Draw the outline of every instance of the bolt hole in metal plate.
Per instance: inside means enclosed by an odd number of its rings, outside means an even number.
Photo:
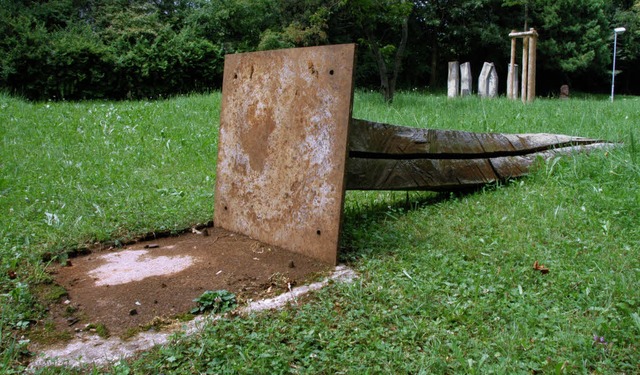
[[[355,44],[302,48],[227,55],[225,60],[216,185],[214,219],[215,225],[331,264],[336,264],[344,195],[344,181],[348,133],[353,97],[353,80]]]

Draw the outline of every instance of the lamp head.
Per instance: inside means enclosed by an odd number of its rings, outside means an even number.
[[[625,32],[626,30],[626,28],[624,27],[619,27],[614,29],[614,33],[618,34],[619,32],[620,34]]]

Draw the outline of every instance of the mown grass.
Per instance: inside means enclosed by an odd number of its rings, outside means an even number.
[[[393,105],[385,105],[377,93],[357,92],[353,116],[400,125],[475,131],[563,133],[625,142],[623,146],[609,151],[554,159],[540,165],[530,177],[463,195],[420,192],[347,192],[341,257],[362,275],[354,284],[334,284],[316,293],[308,302],[279,311],[219,320],[197,337],[176,336],[172,344],[93,372],[124,374],[179,373],[640,373],[638,348],[640,341],[640,197],[639,182],[640,98],[617,97],[615,103],[587,98],[564,101],[541,99],[527,106],[519,102],[470,98],[455,100],[418,93],[399,93]],[[180,229],[212,218],[219,93],[154,102],[90,103],[29,103],[6,97],[0,97],[0,228],[2,256],[2,372],[20,372],[21,330],[44,315],[30,293],[34,284],[46,278],[40,256],[47,251],[57,255],[88,241],[120,240],[153,230]],[[532,269],[536,259],[551,270],[546,276]],[[48,368],[41,373],[74,373],[70,368]],[[18,271],[16,280],[7,277],[10,270]]]
[[[178,231],[197,223],[206,223],[212,219],[213,197],[220,93],[206,96],[192,96],[163,101],[139,102],[31,103],[5,96],[0,97],[0,284],[3,301],[2,313],[3,347],[10,342],[4,338],[12,329],[22,330],[44,316],[44,311],[34,298],[34,285],[49,279],[43,269],[50,258],[54,261],[65,258],[68,251],[96,242],[110,241],[116,245],[138,235],[155,231]],[[9,273],[15,273],[15,280],[8,277]]]

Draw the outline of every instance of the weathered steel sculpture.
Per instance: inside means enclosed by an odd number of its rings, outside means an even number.
[[[546,134],[504,135],[410,128],[383,124],[351,118],[355,45],[339,45],[228,55],[225,61],[214,213],[214,225],[329,263],[336,263],[345,189],[380,190],[457,190],[524,175],[538,155],[546,158],[557,153],[598,146],[600,142],[592,139]]]

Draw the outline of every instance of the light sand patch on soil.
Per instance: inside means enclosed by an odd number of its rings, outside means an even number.
[[[91,327],[104,326],[111,336],[121,336],[133,331],[144,330],[151,323],[160,320],[171,320],[188,312],[197,305],[194,300],[208,290],[226,290],[235,294],[241,302],[271,297],[318,278],[333,268],[331,265],[218,228],[211,227],[202,231],[130,244],[123,248],[113,248],[96,251],[88,255],[71,259],[70,265],[57,267],[50,270],[55,282],[67,290],[68,295],[57,303],[50,305],[49,325],[54,324],[58,331],[66,331],[74,335]],[[42,320],[41,327],[48,323]]]
[[[194,257],[177,255],[175,256],[154,256],[150,255],[148,250],[128,250],[115,253],[102,255],[97,259],[107,262],[87,273],[93,278],[96,286],[113,285],[125,284],[134,281],[139,281],[152,276],[170,275],[184,270],[191,266],[195,261]]]

